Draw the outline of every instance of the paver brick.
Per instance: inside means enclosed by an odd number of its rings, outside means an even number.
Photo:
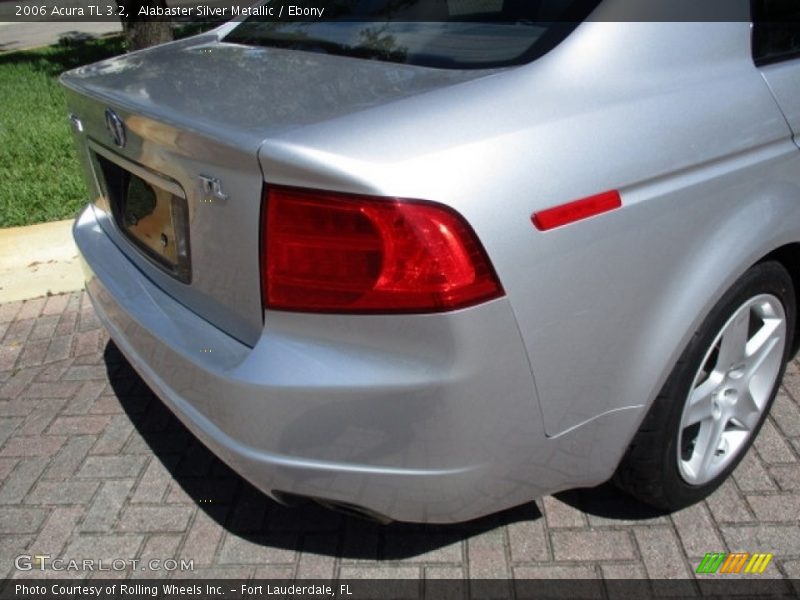
[[[552,496],[548,496],[543,499],[544,507],[544,512],[547,522],[548,528],[573,527],[582,527],[586,525],[586,516],[579,510]]]
[[[38,366],[44,363],[47,352],[50,342],[48,339],[33,341],[24,345],[24,351],[19,355],[19,359],[17,363],[17,368],[25,368]]]
[[[81,434],[99,434],[105,430],[110,420],[108,416],[93,416],[83,415],[81,416],[66,416],[58,417],[50,427],[47,433],[52,434],[80,435]]]
[[[87,435],[71,437],[61,448],[55,456],[42,477],[46,479],[64,479],[72,477],[79,467],[96,441],[96,436]]]
[[[0,389],[0,399],[5,400],[14,400],[18,399],[21,393],[34,378],[38,374],[41,369],[37,368],[21,368],[14,372],[10,378],[4,382]],[[0,416],[8,414],[2,410],[2,406],[0,406]]]
[[[69,368],[63,376],[64,381],[76,381],[99,380],[105,381],[107,378],[107,370],[104,366],[96,365],[77,365]]]
[[[295,576],[299,579],[319,579],[330,580],[334,578],[337,565],[337,561],[336,557],[329,554],[317,554],[312,551],[307,550],[306,548],[323,547],[335,547],[338,540],[338,536],[330,534],[323,534],[317,535],[309,534],[304,537],[303,547],[297,559],[297,567]]]
[[[72,395],[69,402],[61,414],[86,414],[100,395],[101,395],[106,388],[106,382],[93,380],[81,383],[77,382],[69,382],[70,385],[79,386],[77,392]]]
[[[296,559],[298,542],[298,538],[294,535],[270,536],[256,536],[244,538],[231,534],[227,534],[220,550],[219,559],[219,564],[251,564],[255,565],[274,564],[294,564]]]
[[[37,456],[54,456],[67,440],[66,436],[16,436],[9,439],[0,452],[0,456],[16,456],[20,457]]]
[[[542,518],[540,518],[535,520],[529,520],[510,523],[507,527],[511,557],[512,561],[517,562],[548,561],[550,557],[547,532]]]
[[[61,335],[50,340],[50,344],[47,348],[47,353],[44,358],[45,362],[52,362],[58,360],[63,360],[69,356],[72,348],[72,335]]]
[[[8,507],[0,506],[0,534],[12,534],[35,533],[43,522],[47,515],[47,511],[42,509],[25,507],[11,506]]]
[[[21,347],[27,340],[35,324],[35,319],[33,318],[23,320],[16,320],[9,325],[3,338],[3,347]]]
[[[644,568],[637,564],[607,564],[601,566],[601,574],[603,578],[609,600],[637,600],[652,597],[652,591]]]
[[[102,336],[100,331],[96,329],[92,330],[76,333],[74,341],[74,355],[77,356],[93,355],[99,350],[102,339]]]
[[[652,578],[688,578],[690,574],[677,537],[671,527],[635,527],[634,533],[647,573]]]
[[[11,437],[23,422],[23,419],[19,418],[12,418],[4,417],[0,419],[0,448]],[[0,456],[2,456],[1,452]]]
[[[14,469],[17,463],[22,459],[14,458],[0,458],[0,481],[4,482],[8,476]]]
[[[112,533],[110,534],[80,534],[70,541],[64,553],[64,559],[69,560],[81,560],[88,558],[102,560],[109,562],[115,559],[132,559],[136,556],[145,539],[143,535]]]
[[[60,315],[65,310],[70,299],[70,294],[57,294],[46,297],[46,301],[41,312],[42,315]]]
[[[800,596],[800,560],[783,561],[783,567],[793,587],[794,592],[796,596]]]
[[[357,566],[344,566],[340,568],[340,579],[417,579],[421,576],[420,568],[415,566],[395,565],[378,565],[372,566],[361,565]]]
[[[22,397],[35,399],[38,398],[72,398],[79,389],[80,384],[76,382],[59,382],[55,383],[33,382],[27,389]]]
[[[49,458],[35,457],[20,460],[13,471],[7,477],[3,478],[2,485],[0,488],[0,504],[19,504],[33,486],[47,465]]]
[[[555,561],[590,561],[635,559],[636,555],[631,541],[627,532],[613,531],[601,531],[582,530],[578,531],[553,531],[550,535]]]
[[[171,559],[175,560],[178,555],[177,551],[181,542],[181,536],[177,534],[154,534],[147,538],[145,545],[138,558],[144,563],[148,563],[143,576],[150,577],[161,575],[166,577],[170,572],[166,570],[150,570],[150,566],[157,568],[161,567],[164,560]],[[151,566],[150,561],[156,561]]]
[[[764,465],[752,448],[744,457],[739,465],[734,472],[733,476],[739,488],[744,492],[767,491],[772,491],[778,488],[771,479]]]
[[[754,443],[759,456],[764,464],[771,465],[786,463],[796,463],[797,459],[790,445],[784,439],[782,435],[776,428],[770,420],[766,420]]]
[[[387,535],[384,542],[384,551],[387,557],[405,557],[410,562],[433,563],[460,563],[462,559],[462,541],[457,537],[431,533],[402,533],[393,535]]]
[[[701,502],[670,515],[678,533],[679,538],[687,556],[692,557],[703,557],[710,549],[723,548],[722,540],[713,521],[708,513],[705,503]]]
[[[800,465],[779,465],[768,468],[771,476],[777,483],[780,489],[786,491],[800,491]]]
[[[11,371],[14,367],[19,357],[23,350],[23,346],[19,345],[4,345],[0,347],[0,371]]]
[[[796,437],[800,436],[800,409],[797,404],[790,399],[786,394],[779,393],[776,398],[770,411],[771,418],[780,431],[786,436],[791,437]],[[800,395],[795,395],[793,400],[797,401],[800,397]],[[800,375],[796,379],[800,380]],[[800,387],[797,392],[800,393]]]
[[[715,493],[706,500],[713,517],[717,523],[736,522],[736,523],[753,521],[754,517],[748,507],[744,499],[740,496],[736,487],[732,480],[730,478],[717,489]]]
[[[79,528],[80,532],[106,532],[112,530],[134,483],[134,480],[113,480],[104,482],[95,497]]]
[[[445,580],[472,577],[477,597],[497,598],[490,593],[501,588],[509,598],[514,584],[507,577],[534,580],[514,590],[520,600],[538,590],[534,578],[571,578],[576,583],[555,588],[566,597],[638,598],[652,592],[700,594],[709,577],[693,582],[694,570],[706,551],[774,552],[775,558],[765,577],[800,576],[800,363],[790,364],[783,389],[754,446],[734,475],[705,501],[668,516],[647,508],[607,485],[591,490],[568,491],[471,523],[448,526],[400,525],[385,527],[357,520],[312,505],[289,509],[274,503],[218,460],[180,424],[138,377],[100,327],[85,292],[0,306],[0,337],[7,359],[0,358],[0,577],[25,575],[13,569],[13,556],[27,551],[85,558],[181,558],[194,561],[194,571],[126,571],[103,574],[44,572],[44,576],[311,578],[356,577],[429,578],[414,588],[426,597],[461,598],[459,589]],[[667,586],[660,578],[679,578]],[[630,584],[638,577],[643,588]]]
[[[38,484],[32,490],[28,498],[28,503],[33,504],[57,505],[60,504],[88,504],[100,484],[98,481],[56,481],[40,480]]]
[[[129,506],[123,512],[119,520],[118,529],[122,531],[141,532],[180,532],[185,530],[193,513],[197,509],[193,507],[163,506]]]
[[[72,536],[76,525],[83,513],[83,507],[57,507],[50,512],[44,525],[39,533],[28,549],[30,553],[47,554],[57,556],[63,549]]]
[[[36,320],[29,336],[29,340],[48,340],[54,336],[59,320],[59,315],[42,316]]]
[[[771,552],[778,556],[800,556],[800,524],[796,523],[790,526],[784,525],[769,525],[759,524],[748,526],[725,526],[721,527],[722,534],[731,552]]]
[[[468,561],[470,577],[476,579],[484,579],[505,578],[512,577],[505,551],[505,537],[503,528],[497,528],[471,537],[467,542]]]
[[[103,417],[106,421],[101,435],[91,450],[91,454],[116,454],[121,451],[128,439],[133,429],[130,419],[127,415],[118,415],[111,417],[112,416]]]
[[[800,504],[796,495],[792,494],[783,494],[779,495],[747,495],[747,501],[759,521],[764,522],[773,522],[778,521],[796,524],[800,522]]]
[[[19,428],[18,435],[25,436],[35,436],[43,433],[57,415],[65,401],[63,400],[43,400],[37,401],[34,407]]]
[[[223,534],[223,530],[208,512],[199,509],[195,514],[185,539],[181,555],[195,560],[196,564],[203,566],[213,564],[219,544]],[[220,510],[221,516],[224,516],[225,510]]]
[[[54,333],[56,336],[67,335],[72,333],[75,329],[78,314],[76,310],[72,310],[67,312],[62,313],[59,320]]]
[[[8,323],[13,321],[17,315],[22,305],[22,302],[9,302],[0,304],[0,323]]]
[[[124,416],[126,420],[130,423],[130,418],[120,404],[118,399],[115,396],[107,394],[102,394],[95,400],[90,408],[89,407],[88,413],[93,414],[108,414]]]

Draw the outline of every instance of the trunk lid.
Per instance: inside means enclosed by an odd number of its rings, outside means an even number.
[[[284,140],[294,131],[480,76],[478,71],[448,71],[273,48],[254,47],[220,42],[215,34],[207,34],[75,69],[62,76],[79,153],[102,228],[143,273],[182,304],[246,344],[255,345],[263,327],[260,286],[259,257],[260,214],[264,180],[257,152],[264,142],[279,135]],[[171,270],[159,254],[157,240],[162,229],[153,229],[151,242],[142,243],[134,237],[136,227],[114,212],[108,178],[109,167],[104,161],[112,162],[111,171],[132,174],[157,190],[156,196],[172,197],[181,223],[164,225],[165,234],[185,225],[187,261]],[[113,121],[109,126],[109,112],[123,124],[125,144],[115,142]]]

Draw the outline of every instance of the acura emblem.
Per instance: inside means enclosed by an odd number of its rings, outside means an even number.
[[[120,149],[126,145],[126,129],[123,121],[112,109],[107,108],[105,112],[105,121],[106,127],[114,142]]]

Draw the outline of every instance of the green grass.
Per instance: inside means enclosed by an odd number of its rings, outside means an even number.
[[[74,217],[86,200],[86,190],[71,137],[63,91],[57,81],[58,75],[69,69],[122,53],[124,49],[122,39],[118,37],[60,44],[41,49],[0,54],[0,227],[20,226]]]

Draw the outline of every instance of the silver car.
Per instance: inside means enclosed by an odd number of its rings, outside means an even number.
[[[750,446],[769,410],[788,359],[797,348],[796,291],[800,285],[800,40],[796,3],[771,0],[743,0],[725,1],[751,19],[698,22],[694,0],[662,2],[687,18],[645,22],[654,4],[625,0],[532,2],[452,0],[435,3],[441,13],[430,19],[424,2],[369,1],[368,21],[343,14],[294,22],[251,16],[198,36],[73,70],[62,78],[92,201],[78,217],[73,232],[86,266],[86,289],[112,338],[146,382],[203,443],[267,495],[283,503],[300,498],[383,520],[451,522],[475,518],[563,489],[597,485],[611,478],[637,498],[662,509],[675,510],[707,496],[730,474]]]

